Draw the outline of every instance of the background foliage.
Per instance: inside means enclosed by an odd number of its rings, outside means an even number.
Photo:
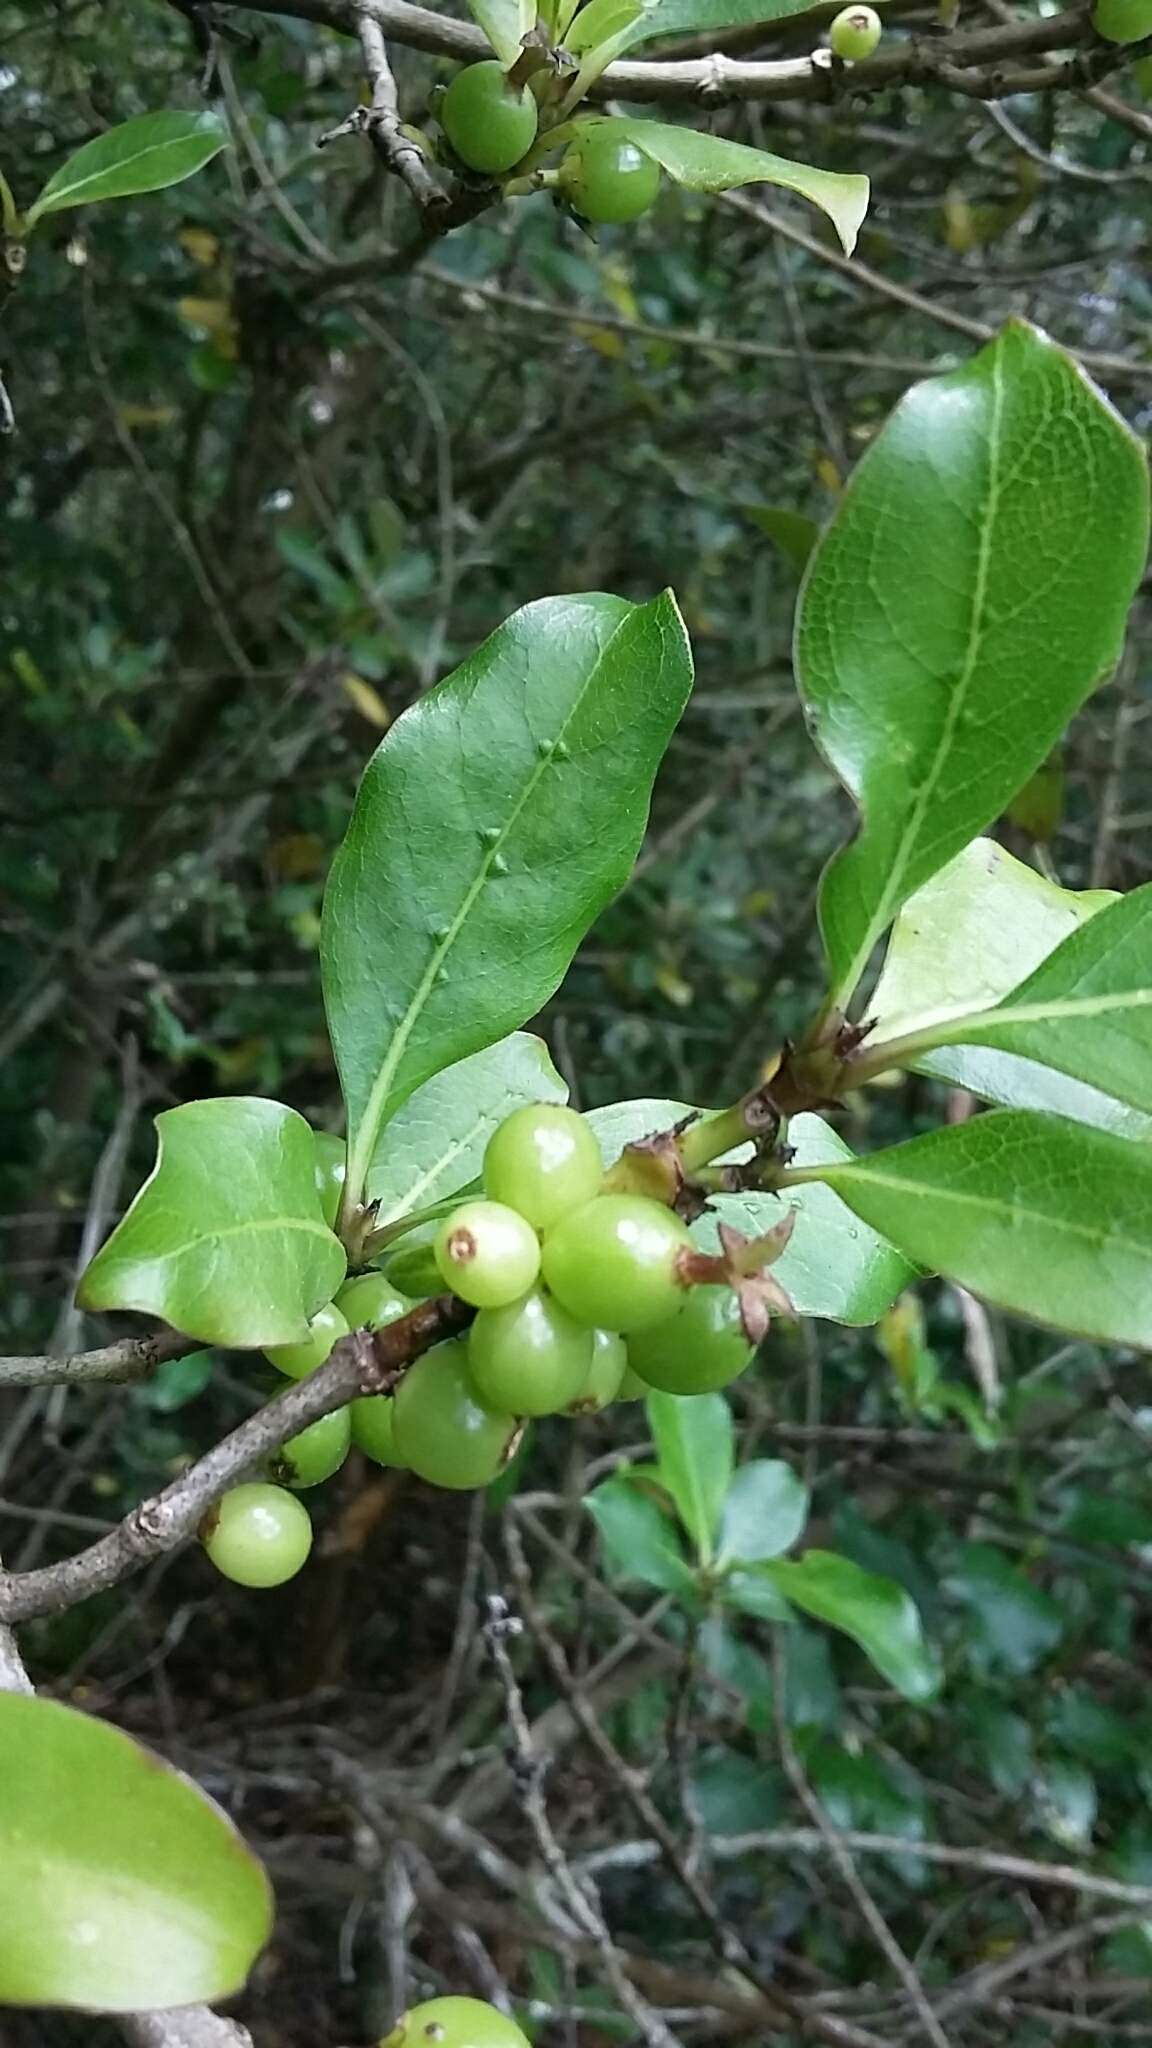
[[[817,993],[814,886],[849,812],[808,738],[790,676],[790,613],[811,529],[911,378],[964,360],[978,335],[1018,311],[1086,353],[1130,421],[1147,424],[1148,117],[1131,85],[1108,92],[986,104],[919,83],[869,97],[719,111],[717,132],[873,179],[874,201],[854,268],[790,200],[667,191],[644,223],[590,241],[538,197],[478,218],[395,275],[380,248],[404,243],[409,200],[352,138],[315,150],[358,91],[352,45],[303,21],[237,15],[221,45],[220,99],[235,146],[188,186],[95,213],[46,217],[0,332],[19,433],[5,441],[0,904],[5,1349],[82,1340],[70,1283],[149,1163],[151,1114],[203,1094],[273,1092],[322,1125],[337,1114],[318,995],[319,896],[363,760],[394,715],[522,602],[593,588],[641,601],[671,583],[693,633],[699,684],[665,765],[640,866],[537,1024],[582,1108],[630,1095],[719,1103],[744,1084]],[[580,1450],[539,1428],[506,1505],[447,1501],[383,1473],[336,1482],[307,1578],[257,1602],[185,1555],[27,1635],[42,1681],[153,1741],[224,1801],[270,1864],[281,1906],[277,1940],[239,2008],[265,2044],[364,2040],[414,1993],[453,1984],[534,1992],[545,2044],[628,2039],[607,1987],[589,2014],[587,1956],[531,1866],[525,1822],[505,1763],[504,1699],[477,1636],[478,1602],[503,1586],[531,1622],[516,1663],[550,1763],[547,1806],[571,1858],[596,1870],[613,1933],[638,1956],[634,1981],[683,2039],[764,2038],[766,2018],[718,1972],[701,1906],[646,1849],[652,1830],[578,1716],[591,1712],[766,1977],[892,2040],[1113,2042],[1149,2038],[1147,1995],[1152,1869],[1147,1626],[1152,1529],[1146,1369],[1134,1352],[1053,1340],[931,1285],[868,1333],[807,1322],[734,1395],[742,1456],[788,1458],[813,1492],[808,1536],[898,1580],[917,1603],[944,1665],[939,1696],[909,1702],[815,1626],[791,1632],[786,1661],[755,1612],[684,1618],[660,1578],[618,1577],[576,1499],[648,1430],[639,1408],[581,1425]],[[105,1525],[255,1404],[260,1367],[198,1353],[138,1388],[0,1396],[0,1551],[18,1567],[50,1559]],[[202,63],[182,10],[150,0],[59,5],[0,7],[3,166],[24,199],[102,125],[164,106],[198,107]],[[1148,624],[1139,605],[1121,670],[998,831],[1004,844],[1072,888],[1132,887],[1148,873]],[[965,1100],[931,1077],[848,1103],[844,1136],[909,1137]],[[401,103],[417,112],[445,63],[397,50]],[[92,2039],[88,2023],[4,2018],[13,2044]],[[994,1859],[1074,1860],[1089,1885],[1045,1884]],[[875,1841],[846,1868],[818,1833],[826,1819]],[[764,47],[810,49],[818,9]],[[968,1861],[925,1861],[920,1842],[952,1844]]]

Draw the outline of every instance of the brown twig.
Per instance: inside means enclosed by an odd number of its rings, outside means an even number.
[[[104,1383],[131,1383],[149,1378],[160,1364],[203,1348],[198,1342],[173,1331],[163,1331],[147,1337],[125,1339],[97,1349],[62,1356],[42,1355],[0,1357],[0,1386],[65,1386]]]

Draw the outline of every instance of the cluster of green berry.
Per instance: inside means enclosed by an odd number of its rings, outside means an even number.
[[[726,1285],[685,1285],[684,1255],[693,1249],[689,1230],[672,1209],[643,1195],[606,1192],[600,1146],[588,1122],[569,1108],[541,1103],[516,1109],[495,1131],[484,1155],[482,1196],[462,1202],[441,1222],[431,1247],[433,1278],[478,1312],[466,1335],[441,1342],[416,1359],[392,1394],[368,1395],[310,1425],[278,1452],[268,1482],[243,1485],[225,1495],[202,1532],[208,1553],[223,1573],[251,1587],[278,1584],[301,1568],[311,1546],[311,1520],[296,1495],[333,1475],[354,1445],[380,1465],[406,1469],[444,1489],[472,1489],[493,1481],[512,1454],[525,1419],[560,1413],[586,1415],[655,1389],[683,1395],[715,1390],[743,1371],[751,1355],[736,1296]],[[290,1378],[301,1378],[325,1362],[337,1340],[354,1329],[381,1330],[416,1305],[386,1272],[370,1271],[351,1279],[314,1319],[304,1342],[268,1350],[269,1360]],[[325,1157],[320,1182],[325,1212],[334,1217],[340,1187],[336,1161]]]
[[[514,86],[499,62],[492,58],[467,66],[455,75],[440,107],[440,122],[456,156],[467,167],[490,177],[505,175],[521,163],[538,137],[539,105],[529,85]],[[578,215],[596,224],[634,221],[652,206],[660,186],[660,170],[657,163],[610,122],[583,125],[563,156],[557,176],[557,190]]]

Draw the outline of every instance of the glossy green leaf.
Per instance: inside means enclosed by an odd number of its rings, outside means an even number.
[[[76,1294],[81,1307],[91,1310],[132,1309],[156,1316],[206,1344],[246,1348],[300,1341],[311,1316],[336,1293],[346,1269],[344,1249],[323,1221],[315,1179],[315,1140],[309,1125],[289,1107],[261,1098],[231,1097],[187,1104],[157,1116],[157,1163],[118,1226],[87,1269]]]
[[[799,1561],[764,1564],[759,1569],[791,1602],[814,1617],[841,1630],[857,1642],[879,1671],[909,1700],[927,1700],[936,1693],[940,1681],[936,1655],[923,1636],[917,1607],[905,1590],[892,1581],[866,1571],[844,1557],[821,1550],[808,1550]]]
[[[997,816],[1048,754],[1067,723],[1118,657],[1127,611],[1144,566],[1148,534],[1148,482],[1139,444],[1072,360],[1036,331],[1015,320],[964,368],[913,387],[861,461],[808,568],[798,613],[795,662],[814,737],[861,809],[861,829],[824,875],[820,915],[837,1000],[845,1004],[862,976],[874,947],[904,901]]]
[[[790,1465],[781,1460],[759,1459],[742,1464],[735,1472],[723,1503],[720,1536],[720,1564],[739,1563],[752,1564],[775,1558],[794,1545],[803,1532],[809,1509],[808,1490]]]
[[[857,1326],[875,1323],[915,1276],[913,1265],[877,1233],[863,1225],[831,1189],[814,1184],[789,1190],[786,1198],[760,1193],[716,1197],[694,1231],[703,1248],[714,1248],[718,1222],[725,1222],[753,1237],[771,1229],[791,1207],[797,1216],[791,1240],[773,1270],[799,1313]],[[682,1103],[660,1098],[638,1098],[589,1112],[587,1119],[597,1133],[607,1166],[612,1164],[626,1144],[673,1126],[685,1117],[701,1113]],[[853,1158],[849,1147],[823,1119],[807,1113],[790,1122],[789,1137],[797,1165],[807,1166]]]
[[[444,1070],[422,1086],[408,1100],[382,1134],[369,1169],[365,1189],[366,1199],[379,1201],[380,1224],[428,1206],[461,1188],[479,1174],[488,1140],[497,1127],[516,1107],[535,1102],[566,1103],[569,1089],[554,1067],[544,1041],[531,1034],[518,1032]]]
[[[689,1397],[651,1391],[646,1398],[646,1411],[656,1447],[660,1480],[669,1493],[701,1561],[708,1562],[713,1554],[718,1525],[733,1468],[733,1424],[727,1401],[719,1392]]]
[[[831,221],[846,253],[851,253],[868,206],[870,184],[866,176],[829,172],[696,129],[631,117],[626,120],[613,119],[613,126],[623,131],[677,183],[694,191],[721,192],[756,182],[767,182],[799,194],[821,209]]]
[[[899,1244],[908,1256],[1002,1306],[1041,1323],[1107,1341],[1145,1345],[1152,1341],[1152,1148],[1062,1119],[1026,1111],[997,1111],[920,1136],[887,1151],[818,1170],[857,1214]]]
[[[628,876],[645,829],[652,779],[690,689],[692,667],[682,623],[670,595],[637,608],[611,596],[545,599],[516,613],[453,675],[400,716],[367,766],[348,831],[331,869],[323,913],[322,960],[326,1007],[352,1135],[348,1181],[354,1193],[361,1188],[383,1127],[423,1081],[516,1028],[554,993],[585,930]]]
[[[535,24],[536,7],[527,0],[469,0],[470,11],[501,61],[508,67],[522,54],[522,39]]]
[[[625,48],[655,36],[677,36],[693,32],[713,33],[727,28],[779,21],[808,10],[812,0],[658,0],[655,7],[645,9]]]
[[[1060,1609],[1047,1593],[1037,1586],[1000,1551],[987,1543],[962,1544],[955,1565],[945,1580],[946,1590],[969,1610],[975,1627],[976,1666],[1023,1676],[1032,1670],[1060,1644],[1064,1630]]]
[[[623,1475],[602,1482],[587,1498],[584,1504],[596,1522],[609,1571],[614,1578],[625,1582],[637,1581],[665,1591],[681,1594],[692,1589],[693,1577],[673,1519],[652,1495]]]
[[[1152,1112],[1152,885],[1147,885],[1107,906],[1073,932],[990,1012],[940,1020],[926,1034],[937,1042],[985,1045],[1056,1068],[1146,1112]]]
[[[80,205],[150,192],[179,183],[203,167],[227,145],[227,128],[215,114],[171,111],[142,115],[107,131],[80,149],[54,173],[25,215],[29,227],[43,216]]]
[[[948,1017],[995,1005],[1088,919],[1117,898],[1115,892],[1062,890],[987,838],[972,842],[909,899],[897,918],[869,1011],[877,1020],[871,1044],[918,1031]],[[1152,1135],[1152,1118],[1077,1080],[1012,1053],[967,1044],[925,1053],[909,1062],[913,1068],[1004,1106],[1044,1109],[1134,1137]]]
[[[265,1874],[222,1812],[192,1783],[116,1728],[57,1703],[23,1695],[2,1694],[0,1706],[0,2003],[117,2012],[180,2006],[229,1996],[241,1988],[272,1927],[272,1897]]]

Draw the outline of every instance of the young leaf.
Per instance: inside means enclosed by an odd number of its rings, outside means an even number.
[[[154,191],[179,183],[199,170],[227,145],[227,131],[216,114],[167,111],[140,116],[106,131],[75,153],[51,177],[29,209],[25,221],[31,227],[39,218],[71,207]]]
[[[649,33],[644,18],[660,7],[660,0],[587,0],[587,4],[580,8],[564,38],[564,47],[573,55],[580,56],[610,41],[615,55]]]
[[[722,192],[754,182],[767,182],[801,194],[829,217],[846,253],[851,254],[868,205],[869,182],[866,176],[828,172],[695,129],[631,117],[611,123],[665,170],[675,182],[695,191]]]
[[[384,1126],[422,1081],[520,1025],[553,994],[588,926],[626,879],[644,833],[653,776],[691,687],[691,664],[682,622],[668,594],[640,607],[599,595],[541,600],[515,614],[457,672],[400,716],[367,766],[346,837],[333,863],[325,898],[321,945],[325,1001],[352,1134],[347,1189],[358,1196]]]
[[[847,1558],[821,1550],[809,1550],[799,1561],[762,1564],[760,1572],[797,1607],[852,1637],[886,1678],[906,1697],[917,1702],[932,1698],[939,1689],[940,1677],[936,1656],[923,1637],[918,1610],[905,1590],[892,1581],[861,1569]]]
[[[335,1295],[347,1266],[343,1247],[323,1221],[315,1179],[315,1137],[305,1120],[286,1106],[260,1098],[233,1097],[187,1104],[157,1116],[158,1151],[155,1166],[119,1225],[86,1270],[76,1295],[84,1309],[132,1309],[155,1315],[203,1343],[246,1348],[299,1341],[306,1335],[308,1319]]]
[[[753,1564],[778,1557],[800,1538],[808,1516],[809,1500],[807,1489],[790,1466],[781,1460],[757,1459],[737,1468],[724,1500],[721,1521],[720,1564]]]
[[[540,1102],[566,1103],[569,1089],[553,1065],[544,1042],[531,1034],[517,1032],[436,1075],[413,1094],[383,1133],[368,1171],[365,1196],[380,1203],[378,1221],[383,1224],[432,1204],[464,1186],[479,1172],[489,1137],[506,1116],[521,1105]]]
[[[721,1510],[733,1469],[733,1430],[731,1413],[722,1393],[683,1397],[654,1391],[646,1397],[646,1411],[657,1451],[660,1480],[671,1496],[702,1563],[712,1559]]]
[[[1152,1342],[1152,1149],[1088,1127],[1028,1111],[998,1111],[924,1135],[866,1158],[810,1169],[838,1191],[856,1214],[899,1244],[909,1257],[1009,1309],[1043,1324],[1107,1341],[1145,1346]]]
[[[604,1481],[584,1501],[597,1525],[610,1571],[616,1580],[636,1581],[681,1595],[693,1587],[693,1576],[682,1547],[674,1521],[655,1499],[623,1475]]]
[[[940,1021],[925,1034],[937,1044],[982,1044],[1056,1068],[1146,1112],[1152,1112],[1152,887],[1150,883],[1102,909],[1069,936],[990,1012]]]
[[[821,920],[837,1004],[847,1004],[876,944],[904,901],[995,817],[1045,758],[1068,721],[1117,659],[1127,611],[1144,566],[1148,533],[1148,484],[1144,453],[1123,423],[1068,357],[1038,332],[1015,320],[964,368],[913,388],[859,465],[809,566],[797,615],[796,664],[815,739],[861,808],[859,835],[829,866],[822,889]]]
[[[536,7],[527,0],[469,0],[470,11],[505,67],[511,66],[522,54],[522,40],[535,23]]]
[[[957,1015],[995,1006],[1090,917],[1117,898],[1114,891],[1074,891],[1059,888],[986,837],[971,843],[910,898],[895,921],[879,982],[868,1008],[877,1021],[869,1044],[897,1038]],[[965,1045],[926,1052],[909,1061],[915,1071],[934,1076],[1004,1106],[1044,1109],[1129,1136],[1152,1135],[1152,1118],[1070,1077],[1012,1053]]]
[[[116,2012],[179,2006],[226,1997],[240,1990],[271,1929],[272,1899],[266,1876],[222,1812],[192,1783],[117,1729],[56,1702],[8,1693],[0,1695],[0,1867],[3,1873],[0,1925],[0,2003]]]
[[[832,1191],[814,1184],[789,1190],[785,1205],[777,1195],[756,1192],[715,1198],[694,1231],[703,1248],[714,1249],[720,1221],[755,1237],[768,1230],[791,1208],[797,1218],[791,1240],[773,1270],[799,1313],[852,1325],[874,1324],[915,1276],[915,1270],[903,1256],[875,1232],[865,1228]],[[606,1165],[611,1165],[626,1145],[702,1112],[682,1103],[659,1098],[639,1098],[590,1111],[587,1118],[598,1136]],[[850,1148],[822,1118],[806,1113],[790,1122],[789,1137],[796,1165],[806,1166],[852,1158]]]

